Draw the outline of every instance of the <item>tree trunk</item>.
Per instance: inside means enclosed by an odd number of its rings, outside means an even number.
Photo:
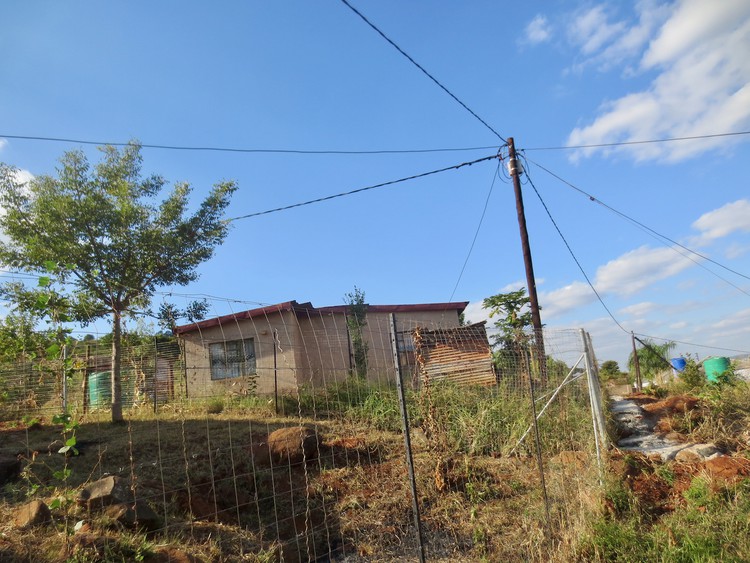
[[[122,403],[121,364],[121,313],[118,311],[113,311],[112,326],[112,333],[113,337],[112,344],[111,379],[111,405],[112,423],[123,422]]]

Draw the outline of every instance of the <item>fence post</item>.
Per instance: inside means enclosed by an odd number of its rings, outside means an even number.
[[[410,432],[407,408],[403,386],[397,339],[396,321],[394,313],[389,313],[391,344],[392,348],[396,380],[403,426],[407,466],[412,498],[414,519],[417,532],[417,537],[419,548],[419,559],[421,563],[425,562],[425,550],[423,541],[422,526],[417,493],[410,437]]]
[[[67,359],[67,344],[64,343],[62,353],[63,360],[62,365],[62,411],[66,414],[68,410],[67,395],[67,371],[66,367]]]
[[[279,414],[278,399],[278,377],[277,354],[277,347],[279,342],[278,337],[278,329],[273,328],[273,359],[274,381],[274,389],[275,411],[277,415]]]
[[[598,385],[598,381],[594,381],[596,375],[590,348],[590,342],[584,329],[579,330],[584,353],[585,362],[593,429],[598,467],[601,481],[603,473],[602,445],[606,445],[605,430],[601,408],[600,395],[601,391]]]

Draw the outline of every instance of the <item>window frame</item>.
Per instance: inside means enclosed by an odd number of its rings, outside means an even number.
[[[257,375],[257,357],[255,351],[255,343],[253,337],[228,341],[209,343],[208,350],[210,374],[211,380],[218,381],[253,375]]]

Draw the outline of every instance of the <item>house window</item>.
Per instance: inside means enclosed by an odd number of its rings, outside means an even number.
[[[211,371],[211,379],[216,380],[256,374],[256,361],[253,338],[233,341],[213,343],[209,345],[209,351]]]

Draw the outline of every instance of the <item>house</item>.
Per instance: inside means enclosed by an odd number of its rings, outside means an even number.
[[[347,322],[348,305],[316,307],[309,303],[290,301],[213,318],[177,327],[175,332],[183,343],[185,363],[187,393],[192,397],[251,393],[266,394],[294,390],[300,385],[323,386],[336,381],[344,381],[356,368],[353,341],[364,342],[367,379],[373,381],[394,381],[394,357],[391,339],[390,314],[394,315],[396,326],[396,339],[404,380],[408,382],[416,367],[412,331],[418,327],[434,329],[460,327],[460,316],[469,302],[386,305],[366,305],[366,323],[361,329],[361,338],[356,338]]]

